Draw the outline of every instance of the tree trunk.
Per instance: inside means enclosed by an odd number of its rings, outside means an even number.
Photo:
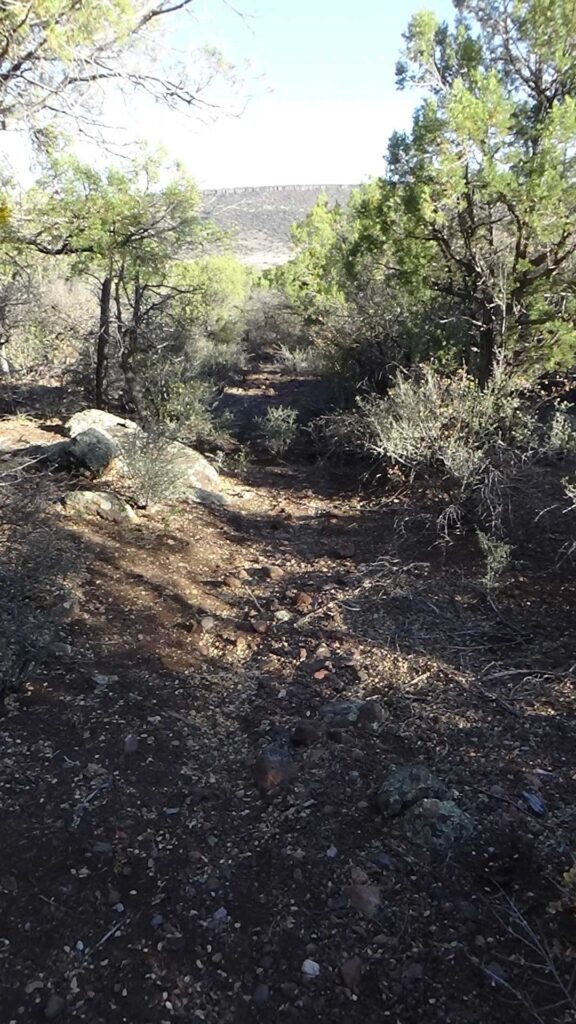
[[[96,360],[96,407],[102,409],[106,407],[105,393],[108,371],[110,340],[110,308],[112,284],[111,274],[107,274],[101,285],[100,298],[100,313]]]
[[[141,422],[146,422],[146,405],[137,369],[137,359],[139,344],[139,329],[140,325],[143,290],[136,278],[132,308],[132,318],[130,324],[125,327],[122,332],[123,342],[121,360],[121,367],[124,375],[126,387],[126,395]]]
[[[480,332],[478,344],[477,379],[481,388],[485,387],[493,374],[496,353],[495,334],[494,323],[484,325]]]

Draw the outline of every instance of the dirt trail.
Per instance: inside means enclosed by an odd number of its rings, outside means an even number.
[[[257,434],[258,420],[265,416],[268,409],[280,406],[293,408],[297,412],[300,423],[304,424],[329,410],[333,399],[332,387],[328,382],[316,377],[296,377],[275,364],[271,353],[267,359],[254,358],[242,384],[226,388],[216,405],[216,411],[232,418],[235,434],[242,441],[253,439]]]
[[[449,562],[421,526],[422,512],[402,490],[366,500],[317,467],[259,466],[237,484],[233,505],[226,509],[180,506],[161,514],[142,514],[133,526],[52,518],[52,541],[73,550],[77,599],[59,627],[58,639],[0,722],[0,1021],[53,1019],[98,1024],[220,1023],[271,1020],[460,1024],[567,1020],[568,1002],[534,952],[523,922],[565,955],[574,919],[570,909],[549,913],[570,849],[574,826],[574,684],[573,581],[550,593],[541,575],[527,571],[512,582],[494,611],[472,584],[478,569],[466,545],[451,550]],[[404,814],[384,818],[373,797],[394,766],[424,765],[443,783],[452,802],[473,824],[472,837],[441,850],[421,844]],[[21,478],[22,508],[30,488],[50,501],[70,485],[64,478]],[[38,426],[3,421],[3,433],[37,438]]]

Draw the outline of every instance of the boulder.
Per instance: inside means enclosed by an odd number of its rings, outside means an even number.
[[[119,441],[128,434],[136,432],[142,432],[142,428],[134,421],[120,417],[106,411],[97,409],[86,409],[74,414],[65,424],[65,428],[71,438],[89,429],[95,429],[105,434],[114,440]]]
[[[174,481],[170,489],[170,496],[185,499],[190,499],[205,504],[225,504],[225,499],[221,493],[221,486],[220,477],[217,471],[207,460],[204,456],[180,442],[174,441],[161,453],[161,457],[169,463],[172,477]]]
[[[61,501],[63,508],[67,511],[81,516],[95,514],[104,519],[116,522],[131,522],[136,520],[137,516],[133,509],[118,496],[110,492],[89,491],[85,490],[72,492],[64,496]]]
[[[73,436],[69,443],[69,457],[72,465],[82,472],[87,472],[93,476],[99,476],[108,468],[118,454],[118,448],[113,439],[96,428],[91,427]]]
[[[140,482],[139,477],[149,475],[145,464],[149,461],[155,501],[168,501],[172,499],[188,500],[208,505],[226,505],[219,473],[204,456],[181,442],[159,439],[157,446],[134,421],[98,409],[87,409],[73,415],[64,425],[71,439],[38,450],[42,460],[61,469],[84,472],[97,477],[113,463],[116,472],[138,486]],[[144,491],[148,490],[149,481],[144,479]],[[138,442],[142,438],[142,447]]]
[[[23,453],[26,456],[36,460],[42,468],[50,467],[48,468],[69,471],[71,468],[70,443],[69,439],[49,444],[43,445],[34,445],[26,449]]]

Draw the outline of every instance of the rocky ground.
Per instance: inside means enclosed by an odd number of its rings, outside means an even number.
[[[575,586],[569,561],[551,570],[535,557],[519,562],[493,603],[476,584],[482,568],[466,539],[442,549],[426,525],[431,496],[413,494],[396,479],[381,494],[361,495],[348,473],[332,473],[315,465],[254,465],[228,484],[226,507],[180,502],[121,521],[63,511],[56,502],[80,484],[62,471],[12,471],[12,449],[61,440],[60,419],[33,411],[31,417],[9,416],[0,424],[4,587],[25,577],[23,603],[34,608],[39,629],[52,622],[42,655],[20,664],[21,690],[8,696],[0,727],[0,1021],[56,1020],[105,1024],[186,1024],[269,1021],[473,1024],[538,1021],[553,1024],[575,1020],[574,752]]]

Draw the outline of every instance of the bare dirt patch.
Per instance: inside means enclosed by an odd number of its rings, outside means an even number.
[[[22,471],[8,478],[18,500],[2,507],[5,543],[30,543],[26,516],[31,492],[49,509],[53,543],[71,553],[74,597],[45,649],[26,666],[20,691],[9,696],[0,723],[0,1015],[3,1022],[58,1019],[96,1024],[277,1020],[459,1023],[573,1020],[574,904],[563,875],[572,865],[575,820],[574,735],[574,583],[570,567],[530,562],[511,574],[496,603],[488,603],[476,584],[481,569],[469,544],[443,554],[425,532],[398,534],[396,520],[410,512],[407,494],[361,499],[315,467],[256,467],[230,509],[175,506],[122,525],[97,519],[75,521],[54,510],[55,498],[71,485],[68,479]],[[421,765],[443,784],[449,802],[474,825],[470,837],[439,848],[417,831],[418,813],[383,816],[377,797],[393,766]],[[2,444],[36,441],[41,425],[1,423]],[[263,749],[281,767],[269,786],[254,769]]]

